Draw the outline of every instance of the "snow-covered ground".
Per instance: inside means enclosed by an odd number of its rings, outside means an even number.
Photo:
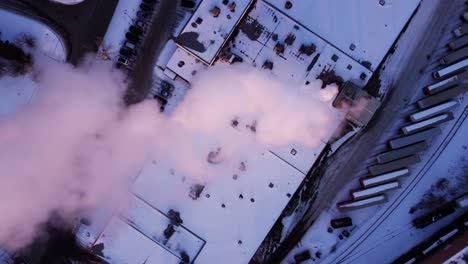
[[[35,46],[44,54],[56,60],[64,62],[67,56],[67,49],[62,38],[60,36],[47,26],[38,21],[30,19],[14,13],[3,10],[0,10],[0,39],[9,41],[17,44],[24,45],[23,41],[25,36],[32,37],[35,41]]]

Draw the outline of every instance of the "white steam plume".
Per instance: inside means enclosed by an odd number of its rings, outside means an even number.
[[[0,247],[15,249],[25,246],[37,235],[39,224],[46,222],[53,212],[69,219],[82,209],[119,205],[125,197],[131,181],[149,157],[170,166],[200,181],[207,182],[220,167],[233,167],[246,158],[249,149],[296,143],[314,147],[335,127],[337,119],[331,108],[330,98],[317,86],[299,89],[260,72],[250,72],[244,67],[216,67],[200,75],[184,100],[170,116],[158,114],[159,108],[154,101],[147,101],[128,108],[122,105],[123,86],[121,75],[111,71],[109,66],[95,62],[78,69],[39,58],[36,67],[37,95],[31,104],[0,122]],[[210,162],[206,162],[210,152],[215,154],[219,148],[220,154]]]

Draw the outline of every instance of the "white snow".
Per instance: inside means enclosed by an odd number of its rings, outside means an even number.
[[[285,1],[281,0],[264,0],[276,8],[284,12],[290,17],[294,19],[301,24],[354,59],[362,62],[367,61],[372,64],[371,69],[375,69],[381,61],[397,37],[419,3],[419,0],[401,1],[383,1],[385,5],[380,5],[379,1],[371,0],[354,0],[350,1],[332,0],[327,1],[313,0],[306,1],[300,0],[291,0],[293,6],[289,10],[285,8]],[[350,49],[351,45],[355,46],[354,50]]]
[[[52,29],[38,21],[27,18],[17,14],[0,9],[0,39],[9,41],[15,43],[19,43],[23,35],[30,36],[35,39],[37,48],[46,55],[58,61],[65,61],[67,56],[67,49],[62,38],[55,32]]]

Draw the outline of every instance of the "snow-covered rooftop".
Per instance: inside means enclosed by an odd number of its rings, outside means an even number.
[[[273,7],[281,11],[301,25],[307,28],[326,41],[357,61],[364,62],[370,62],[372,71],[376,68],[391,47],[421,0],[395,1],[355,0],[350,1],[332,0],[325,1],[315,0],[303,1],[305,0],[290,0],[293,7],[286,9],[284,0],[263,0]]]
[[[253,0],[222,1],[214,0],[206,0],[201,2],[197,9],[180,34],[176,39],[176,43],[181,47],[195,56],[207,64],[212,64],[219,52],[239,21],[245,13]]]
[[[351,80],[361,87],[370,79],[372,72],[340,50],[322,39],[311,31],[265,2],[260,0],[239,26],[239,33],[233,41],[229,43],[231,52],[241,57],[243,61],[262,68],[266,61],[272,62],[271,72],[275,75],[292,81],[297,84],[311,83],[315,81],[319,75],[332,72],[344,80]],[[282,45],[284,50],[280,52],[276,49],[277,45]]]
[[[182,254],[187,254],[192,262],[196,258],[196,263],[209,263],[213,260],[228,256],[222,263],[248,263],[251,258],[305,176],[269,151],[265,150],[260,152],[252,151],[248,160],[255,162],[255,167],[245,163],[243,167],[232,169],[232,173],[226,174],[226,168],[220,168],[220,175],[210,180],[205,186],[198,199],[192,199],[189,195],[192,187],[198,183],[191,178],[181,174],[177,170],[155,161],[147,164],[135,181],[132,191],[135,196],[126,211],[121,216],[113,216],[93,245],[93,252],[107,260],[118,258],[127,261],[139,261],[148,258],[165,258],[171,256],[182,260]],[[164,237],[164,231],[170,221],[167,215],[170,210],[179,212],[183,222],[176,230],[175,234],[168,240]],[[147,246],[147,252],[118,251],[119,248],[129,248],[137,242]],[[80,232],[84,234],[83,229],[92,229],[83,225]]]

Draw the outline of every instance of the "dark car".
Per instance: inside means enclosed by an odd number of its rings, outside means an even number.
[[[161,105],[164,106],[168,103],[167,99],[163,97],[159,94],[155,94],[154,96],[154,100],[155,99],[160,102]]]
[[[127,58],[125,58],[121,56],[119,56],[117,60],[117,64],[119,64],[123,66],[129,66],[130,63]]]
[[[129,49],[125,48],[122,48],[119,50],[119,54],[127,58],[133,57],[132,56],[136,53],[135,52]]]
[[[168,82],[163,80],[162,82],[161,80],[161,87],[163,90],[167,90],[171,92],[174,91],[174,85]]]
[[[192,9],[196,7],[196,5],[195,1],[191,0],[182,0],[181,2],[181,6],[189,9]]]
[[[140,7],[140,10],[145,12],[149,13],[153,11],[153,7],[151,5],[143,3],[141,3],[139,7]]]
[[[138,35],[142,35],[143,33],[143,28],[133,25],[129,27],[129,32],[131,32],[133,34]]]
[[[352,219],[349,217],[345,217],[343,218],[339,218],[331,220],[330,223],[333,228],[340,228],[345,227],[352,226]]]
[[[137,35],[130,32],[127,32],[125,36],[127,40],[131,42],[131,43],[138,44],[140,40],[140,37]]]
[[[143,0],[143,3],[150,5],[154,5],[156,2],[156,0]]]
[[[138,11],[137,14],[137,18],[144,20],[145,20],[149,19],[151,15],[149,15],[151,14],[143,11]]]
[[[139,27],[142,31],[146,28],[147,24],[143,21],[139,19],[135,21],[134,26]]]

